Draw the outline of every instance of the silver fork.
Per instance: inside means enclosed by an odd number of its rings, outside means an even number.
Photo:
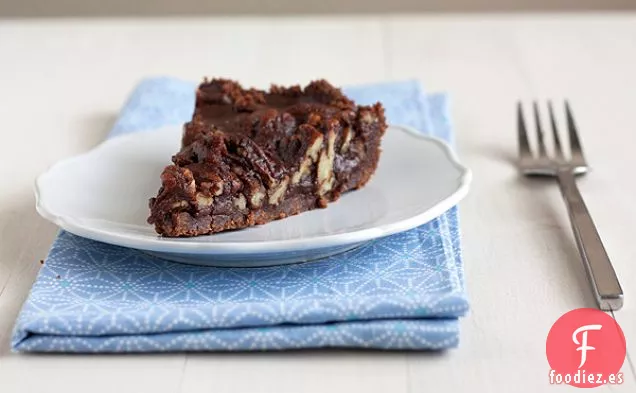
[[[584,157],[578,133],[569,104],[565,101],[565,109],[571,157],[567,159],[562,147],[552,105],[548,102],[549,117],[554,141],[554,155],[550,156],[547,151],[537,103],[535,100],[533,108],[537,137],[538,154],[533,155],[529,144],[523,112],[522,103],[518,103],[517,113],[518,125],[519,159],[519,167],[522,173],[527,176],[548,176],[557,178],[561,193],[566,204],[577,245],[589,280],[599,308],[606,311],[617,310],[623,306],[623,291],[600,237],[576,184],[575,177],[586,173],[589,167]]]

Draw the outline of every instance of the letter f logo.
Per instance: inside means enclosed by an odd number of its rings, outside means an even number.
[[[588,330],[600,330],[603,326],[599,324],[594,325],[588,325],[582,326],[577,329],[573,332],[572,339],[575,344],[580,345],[576,350],[581,352],[581,361],[578,367],[579,369],[585,364],[586,360],[586,355],[588,350],[595,350],[596,348],[587,345],[588,341]],[[577,335],[582,332],[582,338],[581,342],[577,339]]]

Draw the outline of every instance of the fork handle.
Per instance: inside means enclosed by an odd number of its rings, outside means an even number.
[[[575,177],[570,169],[558,170],[557,177],[563,198],[566,204],[577,245],[598,305],[601,310],[609,311],[621,309],[623,302],[623,292],[614,269],[593,221],[576,184]]]

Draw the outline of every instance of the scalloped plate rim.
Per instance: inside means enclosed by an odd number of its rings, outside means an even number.
[[[390,129],[398,129],[420,140],[435,144],[444,152],[449,161],[461,174],[457,189],[445,198],[421,213],[400,221],[375,227],[324,236],[283,240],[248,242],[179,242],[177,238],[152,237],[141,235],[133,236],[103,229],[97,229],[86,226],[70,217],[66,217],[53,212],[47,206],[42,185],[43,179],[50,175],[55,168],[86,157],[110,146],[123,143],[130,138],[134,138],[137,132],[108,139],[87,152],[61,160],[51,166],[36,179],[34,188],[37,212],[44,218],[54,223],[64,230],[76,235],[98,241],[120,246],[155,252],[170,253],[203,254],[210,255],[235,254],[274,253],[343,246],[349,244],[361,243],[408,230],[424,224],[439,216],[457,204],[467,195],[472,179],[472,172],[460,162],[455,152],[446,142],[436,137],[423,134],[411,127],[400,125],[390,125]],[[153,132],[149,130],[141,132]]]

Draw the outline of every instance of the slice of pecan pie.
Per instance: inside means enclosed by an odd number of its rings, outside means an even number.
[[[237,82],[222,79],[204,80],[198,89],[193,119],[185,124],[181,150],[172,158],[173,164],[165,168],[161,176],[162,185],[156,197],[150,200],[151,215],[148,220],[159,234],[172,237],[202,235],[267,223],[316,208],[325,208],[329,202],[337,200],[342,193],[364,186],[375,171],[380,154],[380,141],[387,127],[381,103],[370,106],[358,106],[338,89],[323,80],[314,81],[304,88],[272,86],[269,91],[242,88]]]

